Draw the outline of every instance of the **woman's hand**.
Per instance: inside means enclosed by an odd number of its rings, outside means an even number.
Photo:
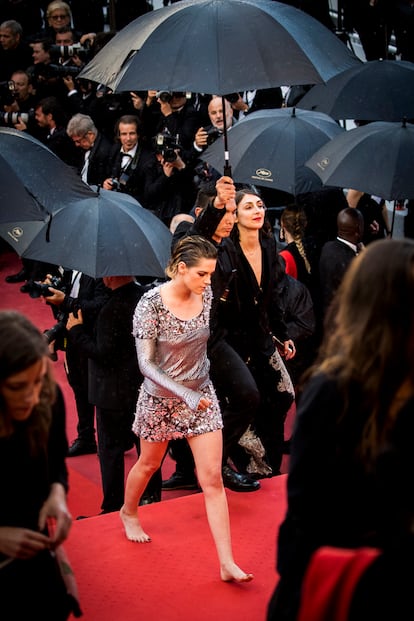
[[[0,552],[5,555],[13,559],[19,559],[26,560],[31,558],[45,549],[52,548],[52,542],[51,538],[41,533],[25,528],[4,526],[0,528]]]
[[[48,522],[50,534],[51,536],[49,542],[51,548],[53,549],[65,541],[68,536],[72,523],[72,517],[67,506],[66,499],[66,492],[61,484],[56,483],[51,486],[51,491],[47,499],[43,505],[39,514],[39,527],[42,531]]]
[[[212,404],[212,401],[209,399],[205,397],[201,397],[198,404],[197,409],[199,411],[204,411],[208,409]]]
[[[283,357],[287,360],[294,358],[296,354],[296,348],[293,341],[290,339],[286,341],[284,341],[284,348]]]

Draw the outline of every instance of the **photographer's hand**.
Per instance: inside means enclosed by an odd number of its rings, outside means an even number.
[[[112,184],[112,179],[110,178],[108,178],[104,180],[102,185],[103,189],[107,190],[111,190],[113,189]]]
[[[47,296],[47,303],[50,303],[59,306],[62,304],[65,298],[65,294],[64,292],[54,288],[50,286],[48,290],[52,292],[52,296]]]
[[[204,128],[202,127],[196,132],[195,137],[195,143],[198,148],[203,148],[207,146],[208,135]]]
[[[70,331],[70,329],[77,325],[82,325],[83,323],[83,318],[81,309],[79,308],[77,312],[77,318],[73,313],[69,313],[68,319],[66,325],[67,330]]]

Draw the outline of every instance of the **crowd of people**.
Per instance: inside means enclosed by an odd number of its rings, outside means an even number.
[[[103,490],[102,513],[118,511],[128,539],[142,544],[151,540],[138,519],[139,505],[161,501],[162,490],[201,488],[223,581],[250,582],[253,576],[240,568],[233,558],[225,487],[241,493],[260,490],[260,478],[280,475],[283,453],[291,452],[287,512],[278,537],[278,583],[267,618],[294,621],[299,610],[301,584],[314,550],[325,545],[347,546],[376,545],[393,555],[410,539],[411,505],[401,486],[392,487],[390,473],[408,482],[411,464],[405,438],[407,404],[413,399],[412,320],[398,305],[404,295],[409,310],[413,287],[413,243],[391,240],[385,201],[353,189],[331,188],[294,197],[288,205],[278,203],[279,195],[235,182],[203,161],[203,151],[241,118],[257,109],[280,107],[285,103],[280,87],[221,96],[155,90],[114,93],[102,85],[78,77],[80,70],[115,32],[104,32],[103,2],[22,2],[0,2],[0,125],[9,125],[40,140],[90,185],[130,195],[171,229],[171,256],[163,282],[141,280],[138,274],[94,279],[81,272],[24,258],[20,272],[5,277],[8,283],[22,283],[21,292],[30,292],[33,280],[48,285],[47,301],[62,332],[47,340],[19,314],[0,313],[0,356],[5,359],[0,380],[0,440],[9,459],[17,446],[25,464],[34,456],[42,476],[34,485],[31,507],[24,520],[16,519],[22,499],[8,486],[3,495],[16,505],[0,512],[0,568],[11,584],[16,578],[16,559],[34,558],[53,578],[57,619],[64,618],[72,604],[59,578],[53,553],[68,535],[71,518],[66,506],[67,476],[64,457],[98,453]],[[76,439],[68,448],[60,388],[51,379],[51,360],[64,349],[68,381],[74,393],[78,419]],[[279,240],[267,217],[266,203],[281,206]],[[298,407],[292,444],[285,442],[285,421],[290,409]],[[171,478],[163,482],[160,469],[168,451],[177,466]],[[391,15],[387,2],[370,0],[369,16]],[[398,51],[404,59],[413,60],[398,27],[394,25]],[[136,448],[137,460],[125,481],[124,452]],[[325,21],[327,3],[313,3],[314,16]],[[405,28],[409,27],[411,3],[397,2],[389,5],[408,10]],[[26,392],[25,405],[15,405],[12,392]],[[46,518],[56,518],[55,534],[46,529]],[[361,41],[368,59],[371,44],[360,31]],[[151,2],[136,3],[142,13],[152,9]],[[350,2],[344,3],[345,14],[356,19]],[[288,2],[309,12],[312,3]],[[402,529],[404,538],[395,539],[391,526]],[[114,22],[138,16],[119,13]],[[388,50],[388,27],[381,32]],[[23,476],[23,467],[16,465],[16,477]],[[20,345],[11,354],[12,338]]]

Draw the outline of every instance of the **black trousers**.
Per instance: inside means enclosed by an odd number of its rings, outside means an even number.
[[[127,410],[117,409],[107,409],[96,407],[98,448],[103,494],[102,510],[106,512],[118,511],[122,507],[124,500],[125,466],[125,451],[130,449],[134,444],[139,455],[139,439],[131,430],[134,416],[132,408]],[[151,495],[161,501],[161,487],[162,481],[161,468],[151,478],[143,495]]]
[[[220,339],[210,348],[208,353],[210,361],[210,375],[220,403],[223,421],[223,463],[225,464],[233,449],[254,418],[260,402],[260,394],[256,383],[249,369],[243,360],[227,342]],[[175,440],[170,443],[170,455],[176,462],[176,471],[192,477],[194,470],[194,461],[186,440]]]
[[[73,391],[75,399],[78,417],[77,430],[78,438],[83,442],[90,444],[95,442],[95,406],[89,402],[88,393],[88,358],[69,342],[66,352],[66,360],[68,377],[68,381]]]

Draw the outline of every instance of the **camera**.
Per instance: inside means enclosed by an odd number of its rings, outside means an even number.
[[[67,333],[66,325],[68,318],[68,314],[57,309],[53,308],[53,314],[56,320],[56,324],[51,327],[43,332],[48,344],[54,343],[54,351],[60,350],[64,351],[66,349]],[[74,316],[78,318],[77,311],[79,307],[75,306],[72,312],[73,312]],[[57,357],[53,357],[53,359],[57,360]]]
[[[168,91],[157,91],[156,96],[156,98],[161,100],[162,102],[167,103],[171,101],[173,96],[173,93]]]
[[[212,126],[210,127],[205,127],[203,128],[204,130],[207,134],[207,145],[211,145],[221,134],[221,133],[216,127]]]
[[[21,121],[27,125],[29,122],[35,118],[35,113],[33,108],[27,112],[0,112],[0,126],[9,127],[13,127]]]
[[[162,154],[163,158],[165,162],[174,162],[177,158],[177,154],[175,150],[181,148],[181,146],[178,142],[178,135],[175,140],[170,134],[164,132],[156,135],[155,140],[155,144],[156,152]]]
[[[49,64],[46,77],[55,77],[76,76],[79,74],[83,67],[78,67],[73,65],[53,64]]]
[[[0,105],[4,106],[11,105],[15,100],[16,95],[15,90],[15,85],[13,80],[6,81],[0,82]]]
[[[239,99],[240,96],[238,92],[234,93],[232,93],[225,95],[224,96],[227,101],[232,104],[236,103]]]
[[[121,187],[121,185],[119,179],[115,178],[111,178],[110,181],[112,185],[112,190],[117,191],[119,191]]]
[[[66,348],[66,321],[62,316],[62,319],[49,329],[45,330],[43,333],[46,339],[48,344],[54,342],[54,347],[55,351],[60,350],[64,351]]]
[[[84,46],[79,43],[69,45],[51,45],[49,50],[50,56],[53,60],[59,60],[57,59],[67,60],[77,55],[80,59],[85,61],[89,59],[90,50],[90,46],[86,45]]]
[[[26,286],[26,290],[29,294],[31,298],[35,299],[41,297],[49,297],[54,294],[49,290],[49,287],[58,288],[61,282],[61,278],[54,276],[51,279],[50,285],[36,281],[27,281]]]

